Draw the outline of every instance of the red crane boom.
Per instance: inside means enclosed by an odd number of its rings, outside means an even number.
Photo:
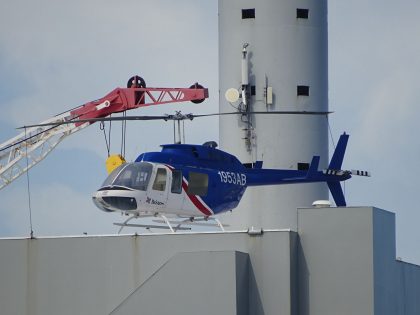
[[[149,106],[189,101],[196,103],[202,103],[208,96],[208,90],[197,83],[188,88],[147,88],[143,79],[138,76],[134,76],[128,81],[127,88],[117,88],[98,100],[91,101],[81,106],[74,109],[53,117],[41,123],[41,125],[47,123],[60,123],[77,119],[103,118],[112,114],[142,107]],[[1,189],[23,174],[30,168],[38,163],[43,159],[66,137],[88,126],[94,122],[79,122],[70,124],[62,124],[54,126],[43,126],[29,127],[19,135],[1,144],[0,145],[0,189]]]

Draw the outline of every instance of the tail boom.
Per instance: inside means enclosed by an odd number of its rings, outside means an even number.
[[[328,168],[320,171],[318,169],[320,158],[319,156],[314,156],[310,165],[307,171],[301,170],[258,169],[257,168],[247,169],[246,173],[247,181],[247,186],[278,185],[287,184],[326,182],[336,205],[339,207],[344,207],[347,205],[343,191],[340,182],[349,179],[354,175],[361,176],[370,176],[370,173],[366,171],[354,170],[343,170],[341,169],[349,137],[345,132],[340,137],[330,162]]]

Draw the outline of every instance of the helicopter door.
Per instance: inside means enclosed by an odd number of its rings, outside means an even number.
[[[170,182],[170,188],[168,194],[167,210],[168,212],[177,213],[177,214],[181,212],[183,206],[185,194],[182,194],[182,170],[173,169],[172,170],[169,174]]]
[[[154,210],[161,210],[165,208],[167,203],[168,191],[170,187],[168,179],[168,173],[166,169],[162,167],[157,167],[156,169],[155,176],[152,183],[151,188],[148,189],[146,203],[150,204]]]

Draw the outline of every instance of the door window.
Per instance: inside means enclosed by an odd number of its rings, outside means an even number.
[[[160,168],[158,168],[153,186],[152,185],[153,190],[161,191],[165,191],[166,187],[166,182],[167,174],[166,169]]]
[[[172,179],[171,188],[171,192],[174,193],[180,194],[182,191],[182,171],[178,170],[172,170]]]

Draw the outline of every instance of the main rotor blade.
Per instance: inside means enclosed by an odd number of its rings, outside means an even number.
[[[253,111],[249,112],[231,112],[219,113],[207,114],[189,115],[194,118],[199,117],[215,116],[232,115],[242,115],[253,114],[260,115],[258,114],[288,115],[328,115],[332,113],[334,113],[329,111],[324,112],[312,111]]]
[[[145,121],[150,120],[166,120],[170,119],[168,114],[163,116],[129,116],[107,117],[99,118],[81,119],[77,119],[66,121],[46,123],[40,124],[28,125],[16,128],[18,129],[22,129],[34,127],[54,126],[58,126],[66,124],[71,124],[91,122],[91,123],[95,122],[110,121],[122,121],[141,120]]]
[[[263,114],[261,115],[328,115],[334,112],[298,111],[255,111],[253,112],[227,112],[223,113],[201,114],[193,115],[195,114],[181,114],[154,116],[129,116],[107,117],[100,118],[80,119],[76,119],[67,121],[46,123],[42,124],[38,124],[30,125],[19,127],[16,129],[22,129],[34,127],[53,126],[59,126],[64,124],[81,123],[89,122],[91,123],[101,121],[138,121],[161,120],[191,120],[195,118],[215,116],[234,115],[246,115],[250,114],[257,115]]]

